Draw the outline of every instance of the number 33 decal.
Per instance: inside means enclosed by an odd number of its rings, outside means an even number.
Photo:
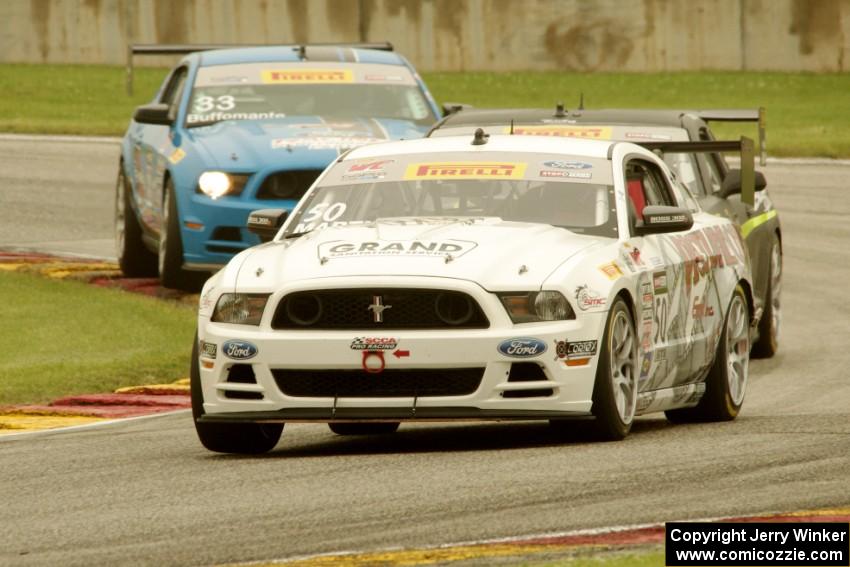
[[[197,113],[201,113],[208,112],[214,109],[216,110],[223,111],[232,110],[235,106],[235,101],[233,95],[222,95],[217,97],[207,96],[201,96],[196,99],[194,103],[194,111]]]

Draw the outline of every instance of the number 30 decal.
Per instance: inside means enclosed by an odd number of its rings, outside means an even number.
[[[199,96],[194,102],[194,111],[197,113],[201,113],[208,112],[214,109],[216,110],[223,111],[232,110],[235,106],[235,101],[233,95],[222,95],[217,97],[207,96]]]

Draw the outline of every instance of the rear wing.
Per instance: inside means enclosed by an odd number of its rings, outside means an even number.
[[[766,131],[765,108],[760,106],[758,109],[731,109],[701,110],[693,111],[698,117],[707,122],[758,122],[759,149],[759,159],[761,167],[766,165]]]
[[[662,153],[705,153],[736,152],[740,153],[741,171],[741,201],[754,207],[755,183],[755,165],[754,160],[755,156],[754,143],[752,139],[743,136],[737,141],[707,141],[685,142],[637,142],[638,145],[652,151],[658,151]]]
[[[235,48],[266,47],[290,47],[300,52],[302,59],[307,47],[344,47],[393,51],[395,47],[389,42],[379,42],[375,43],[324,43],[302,44],[170,44],[129,44],[127,50],[126,83],[127,95],[133,94],[134,57],[142,55],[183,55],[201,51]]]

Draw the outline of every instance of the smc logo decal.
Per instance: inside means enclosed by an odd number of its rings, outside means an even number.
[[[539,339],[524,337],[504,340],[498,346],[498,351],[502,354],[510,357],[521,358],[537,356],[544,353],[547,349],[546,343]]]
[[[257,347],[251,343],[243,341],[232,340],[225,342],[222,346],[222,351],[226,357],[236,360],[244,360],[252,358],[257,355],[258,351]]]

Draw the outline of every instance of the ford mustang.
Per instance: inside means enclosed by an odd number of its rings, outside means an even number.
[[[249,211],[269,206],[291,209],[323,169],[344,150],[378,140],[422,137],[436,120],[438,110],[428,90],[405,58],[391,51],[340,46],[285,46],[209,50],[190,53],[169,73],[152,103],[137,108],[124,138],[116,188],[115,228],[118,260],[124,275],[136,277],[159,276],[166,287],[197,289],[209,273],[216,270],[237,253],[260,241],[244,228]]]
[[[319,178],[292,212],[278,209],[252,211],[247,226],[270,241],[240,253],[205,284],[201,296],[191,370],[192,407],[197,433],[204,447],[219,452],[258,453],[273,449],[287,421],[325,422],[338,434],[392,433],[403,420],[548,420],[558,430],[571,430],[580,419],[601,439],[623,439],[637,415],[664,411],[671,421],[732,420],[744,401],[755,304],[748,253],[735,223],[704,212],[659,156],[632,143],[491,135],[480,129],[472,135],[371,144],[341,155]],[[702,151],[736,147],[743,154],[745,191],[753,191],[752,141],[703,144]]]

